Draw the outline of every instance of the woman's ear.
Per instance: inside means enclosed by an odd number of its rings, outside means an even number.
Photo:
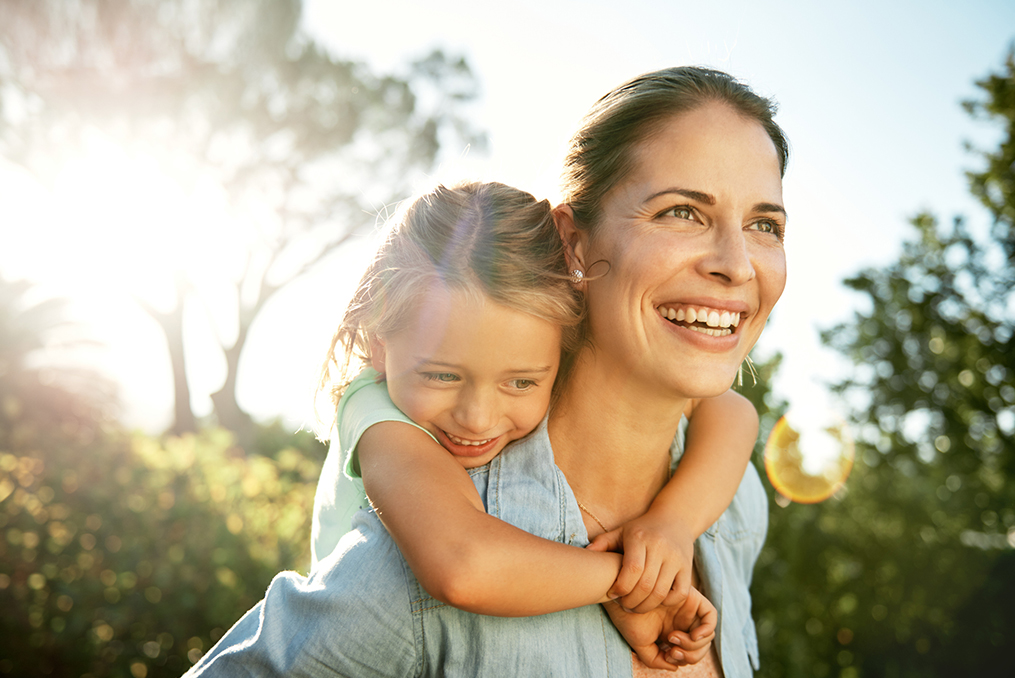
[[[386,361],[386,351],[384,341],[378,336],[371,334],[369,342],[370,352],[370,359],[371,365],[382,377],[385,373]]]
[[[586,273],[584,260],[587,238],[587,234],[576,225],[572,208],[568,204],[564,203],[554,208],[553,213],[555,224],[564,246],[568,270],[578,269]]]

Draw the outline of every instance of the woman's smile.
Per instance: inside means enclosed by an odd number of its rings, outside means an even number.
[[[694,331],[698,331],[711,336],[726,336],[733,333],[739,324],[741,315],[739,311],[735,311],[690,305],[662,305],[656,308],[663,318]]]
[[[709,104],[674,117],[638,147],[633,168],[604,198],[602,216],[594,234],[581,245],[586,267],[600,260],[610,262],[609,272],[586,283],[590,322],[597,350],[627,364],[621,375],[646,374],[647,381],[664,381],[675,394],[718,395],[730,387],[740,365],[756,341],[785,284],[785,256],[782,241],[785,225],[779,159],[772,141],[761,125],[720,104]]]

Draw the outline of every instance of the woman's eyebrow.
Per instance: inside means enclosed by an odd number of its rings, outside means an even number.
[[[715,205],[716,201],[715,197],[709,194],[699,191],[674,187],[671,187],[658,192],[651,195],[646,198],[645,202],[648,202],[664,195],[671,194],[676,194],[709,205]]]
[[[661,196],[672,194],[680,195],[689,199],[712,206],[716,205],[716,200],[713,195],[699,191],[674,187],[672,187],[657,192],[647,197],[645,202],[649,202]],[[756,212],[767,213],[775,212],[787,216],[786,210],[781,206],[774,203],[762,202],[754,205],[752,210]]]
[[[784,217],[787,216],[786,210],[782,206],[772,203],[763,202],[754,205],[753,210],[756,212],[760,212],[764,213],[773,212],[782,214]]]

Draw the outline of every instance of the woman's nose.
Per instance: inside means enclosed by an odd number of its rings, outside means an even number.
[[[456,407],[454,414],[455,421],[467,432],[479,435],[490,431],[496,423],[496,414],[494,398],[489,394],[482,393],[481,390],[468,389],[461,397]]]
[[[739,225],[730,224],[714,229],[710,250],[702,262],[704,272],[710,277],[721,279],[725,283],[735,285],[741,285],[753,279],[756,273],[751,259],[746,237]]]

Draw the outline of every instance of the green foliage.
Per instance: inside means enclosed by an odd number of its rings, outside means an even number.
[[[48,449],[28,448],[0,450],[0,634],[5,638],[0,654],[0,675],[179,676],[247,609],[259,601],[271,578],[282,569],[309,567],[309,527],[315,483],[322,460],[286,446],[273,457],[249,456],[233,445],[230,433],[220,430],[158,441],[145,436],[105,432]]]
[[[1015,143],[1015,63],[1009,55],[1003,71],[978,83],[987,99],[966,106],[1000,124],[1005,135],[997,153],[984,153],[987,169],[969,175],[971,190],[984,202],[994,220],[989,238],[977,237],[960,218],[946,227],[926,213],[912,219],[914,235],[897,262],[880,270],[866,270],[845,283],[870,302],[854,319],[824,333],[824,341],[855,361],[853,375],[835,387],[853,411],[858,459],[846,491],[819,505],[772,506],[770,537],[755,575],[755,610],[759,621],[763,676],[1009,676],[1012,663],[1003,646],[1015,635],[1015,557],[1015,390],[1012,243]]]
[[[987,94],[984,100],[964,102],[964,106],[972,115],[1000,122],[1007,127],[1008,135],[1002,141],[996,151],[980,152],[987,165],[983,171],[968,173],[971,191],[988,210],[994,219],[993,239],[1003,247],[1010,263],[1015,259],[1015,135],[1010,134],[1012,123],[1015,119],[1015,48],[1007,56],[1002,72],[990,75],[976,84]],[[1007,279],[1011,280],[1013,268],[1009,268]]]
[[[281,570],[309,566],[309,528],[315,484],[324,455],[323,446],[308,433],[288,434],[279,422],[259,428],[256,446],[264,455],[247,455],[224,429],[162,440],[124,433],[109,421],[105,391],[69,389],[65,373],[39,366],[39,351],[76,336],[60,300],[36,300],[31,285],[0,280],[0,498],[0,655],[0,675],[109,676],[179,676],[246,610],[260,599],[272,576]]]
[[[418,177],[432,168],[442,145],[481,147],[485,141],[463,114],[463,108],[477,96],[478,84],[466,61],[435,50],[396,73],[376,73],[364,64],[337,57],[300,30],[300,0],[39,0],[0,0],[0,154],[47,180],[99,138],[133,158],[147,158],[182,187],[204,184],[223,198],[233,216],[207,228],[174,227],[161,238],[174,247],[134,246],[131,255],[99,262],[116,270],[143,261],[153,277],[172,282],[174,290],[160,306],[147,297],[136,299],[164,332],[174,376],[174,433],[193,432],[199,427],[192,411],[184,347],[185,306],[203,300],[232,300],[216,339],[227,367],[223,388],[211,395],[217,423],[233,431],[243,447],[252,444],[255,423],[238,404],[235,393],[241,356],[256,318],[276,292],[321,264],[355,232],[374,225],[379,212],[410,194]],[[141,209],[132,219],[152,229],[151,216]]]

